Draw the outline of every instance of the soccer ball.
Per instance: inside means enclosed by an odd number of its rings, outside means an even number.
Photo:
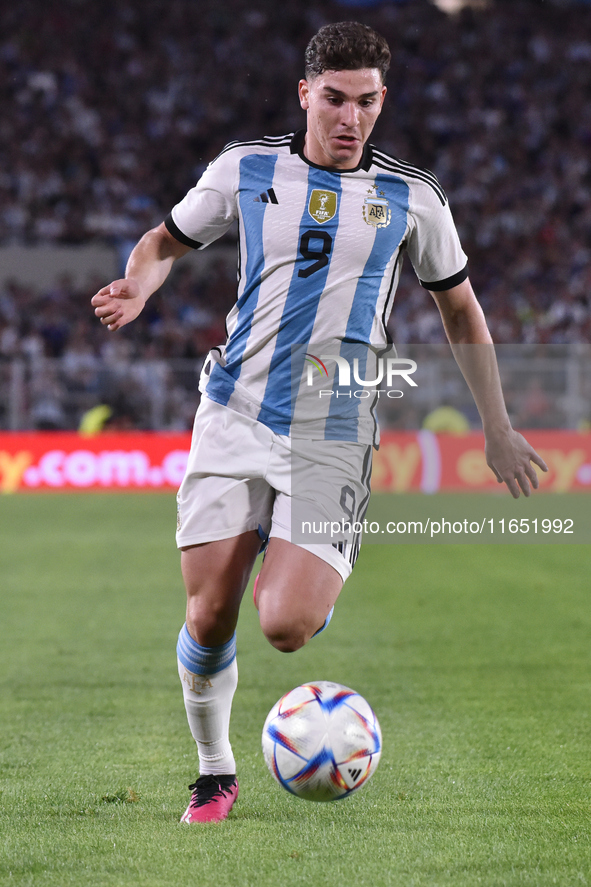
[[[326,681],[319,681],[301,685],[285,694],[272,708],[264,723],[262,744],[265,761],[272,775],[286,790],[303,799],[317,801],[331,801],[347,797],[366,783],[376,769],[380,758],[382,745],[381,731],[376,715],[365,699],[354,691],[342,685]]]

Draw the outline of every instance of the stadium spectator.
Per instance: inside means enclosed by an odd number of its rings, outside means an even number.
[[[293,86],[301,74],[301,55],[310,33],[326,21],[342,19],[342,4],[328,0],[276,4],[268,0],[199,1],[128,0],[47,4],[39,0],[23,0],[18,4],[3,4],[0,17],[0,243],[73,244],[107,240],[120,250],[161,220],[228,140],[291,131],[303,122]],[[374,138],[386,151],[429,167],[438,175],[450,199],[474,283],[496,342],[587,343],[591,334],[591,272],[589,230],[591,223],[591,107],[587,71],[591,53],[591,8],[583,3],[491,0],[487,7],[447,17],[427,0],[360,5],[354,14],[383,33],[396,50],[389,88],[396,92],[395,111],[382,115]],[[234,289],[235,260],[231,255],[198,280],[189,268],[177,276],[126,336],[129,359],[201,358],[218,340]],[[0,359],[71,355],[83,340],[86,352],[100,358],[104,343],[93,328],[86,298],[97,288],[92,282],[84,291],[66,280],[39,293],[10,280],[0,288]],[[390,326],[396,343],[442,341],[442,333],[435,309],[408,266],[404,267]]]
[[[165,216],[170,200],[183,194],[226,141],[260,132],[281,133],[302,125],[292,84],[299,77],[301,52],[311,28],[341,17],[342,5],[323,0],[279,6],[264,0],[254,8],[245,0],[191,2],[180,0],[171,5],[158,0],[48,5],[38,0],[25,0],[0,12],[0,120],[0,242],[79,243],[94,239],[132,241]],[[437,172],[454,206],[457,224],[471,261],[471,274],[498,341],[586,341],[591,314],[588,285],[591,166],[589,159],[591,116],[586,70],[591,54],[591,10],[585,5],[495,0],[487,8],[446,16],[426,0],[383,2],[359,7],[358,15],[380,29],[395,47],[396,114],[385,115],[375,136],[385,148],[400,157],[411,156]],[[401,341],[417,338],[424,308],[416,306],[394,313],[393,326]],[[160,343],[166,352],[202,349],[192,328],[175,336],[168,329]],[[41,334],[49,351],[60,353],[67,343],[68,331],[49,323]],[[405,271],[398,299],[416,298],[416,282]],[[231,90],[227,78],[210,75],[231,70]],[[259,71],[259,58],[265,58],[264,78]]]

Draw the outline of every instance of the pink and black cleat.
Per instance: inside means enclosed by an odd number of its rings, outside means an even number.
[[[226,819],[238,795],[239,788],[236,776],[232,775],[204,775],[199,777],[196,782],[188,786],[192,791],[191,801],[187,809],[181,818],[180,822],[193,823],[219,822]]]

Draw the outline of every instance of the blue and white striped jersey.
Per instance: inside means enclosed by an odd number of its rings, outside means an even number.
[[[305,351],[313,351],[314,343],[356,343],[377,348],[389,345],[386,327],[398,281],[402,255],[407,252],[421,283],[430,290],[446,290],[467,278],[467,264],[444,192],[433,174],[391,157],[367,143],[359,167],[352,170],[325,169],[308,161],[303,154],[304,131],[294,134],[229,144],[206,170],[197,184],[173,209],[165,225],[178,240],[194,248],[203,248],[221,236],[237,218],[239,225],[239,275],[237,301],[227,317],[227,342],[215,358],[204,390],[211,399],[261,421],[280,434],[292,435],[298,414],[292,372],[293,345],[300,345],[302,376]],[[359,415],[353,433],[331,430],[328,405],[324,424],[320,432],[316,415],[310,435],[373,442],[376,426],[371,417]]]

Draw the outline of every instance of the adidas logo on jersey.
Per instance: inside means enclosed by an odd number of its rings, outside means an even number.
[[[278,204],[278,200],[275,193],[273,188],[271,186],[266,192],[262,192],[258,197],[255,197],[253,202],[258,202],[267,203]]]

